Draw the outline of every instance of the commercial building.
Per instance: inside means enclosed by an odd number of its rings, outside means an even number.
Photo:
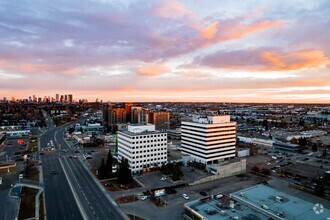
[[[268,219],[281,220],[287,219],[294,220],[326,219],[330,218],[330,211],[325,206],[326,201],[321,199],[316,203],[312,203],[266,186],[261,184],[255,186],[232,193],[229,197],[223,194],[219,194],[192,201],[184,204],[183,207],[184,208],[183,217],[188,220],[206,219],[211,220],[226,220],[231,219],[238,220],[245,219],[268,220]]]
[[[330,212],[327,208],[323,206],[321,199],[316,203],[312,203],[308,201],[296,197],[261,184],[245,189],[239,191],[231,194],[230,196],[234,201],[247,206],[253,209],[257,212],[261,213],[269,218],[277,220],[288,219],[297,220],[322,219],[326,219],[330,216]],[[308,197],[307,193],[304,197]]]
[[[75,128],[76,131],[80,131],[85,134],[103,134],[104,132],[104,127],[97,123],[98,124],[89,124],[86,126],[80,126],[78,123]]]
[[[230,116],[209,116],[193,115],[193,119],[191,122],[183,121],[181,125],[181,150],[183,154],[187,154],[191,158],[190,160],[198,162],[204,164],[218,164],[222,161],[230,159],[235,157],[236,137],[236,122],[230,122]]]
[[[144,172],[151,170],[156,167],[158,167],[167,162],[167,134],[164,132],[160,132],[155,130],[155,126],[151,124],[146,125],[128,125],[127,131],[118,131],[118,156],[121,161],[123,158],[127,159],[131,170],[133,173]]]
[[[247,137],[240,135],[237,136],[238,141],[240,141],[246,143],[254,144],[254,145],[266,147],[273,147],[273,142],[274,142],[271,138],[263,136],[255,137]]]
[[[275,141],[277,142],[274,142],[273,147],[274,149],[288,152],[298,152],[299,150],[300,145],[298,144],[293,144],[289,142],[284,143],[279,141]]]
[[[178,129],[174,129],[168,130],[166,131],[168,135],[168,138],[174,140],[180,140],[181,138],[181,128],[176,128]]]

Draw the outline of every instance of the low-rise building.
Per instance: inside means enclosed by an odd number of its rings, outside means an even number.
[[[254,219],[265,220],[272,219],[277,220],[290,219],[294,220],[309,219],[327,219],[330,215],[330,211],[323,204],[326,200],[313,203],[299,198],[261,184],[229,194],[229,197],[223,194],[219,194],[188,202],[183,205],[183,217],[188,220],[197,219],[220,220],[226,220],[231,219],[235,220],[246,219]]]
[[[298,144],[293,144],[289,142],[283,143],[285,142],[275,141],[273,145],[274,149],[288,152],[298,152],[299,150],[300,145]]]

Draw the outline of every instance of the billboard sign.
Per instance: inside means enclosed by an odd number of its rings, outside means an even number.
[[[154,196],[155,198],[158,197],[165,195],[165,189],[160,189],[155,191],[154,192]]]

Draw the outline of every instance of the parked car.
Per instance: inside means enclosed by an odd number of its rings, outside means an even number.
[[[162,177],[161,180],[161,181],[165,181],[167,178],[166,177]]]
[[[207,193],[205,191],[201,191],[200,194],[200,195],[205,196],[207,196]]]
[[[182,197],[187,200],[189,200],[190,199],[188,195],[187,197],[187,194],[182,194]]]
[[[149,197],[145,196],[142,196],[141,199],[143,201],[147,199]]]

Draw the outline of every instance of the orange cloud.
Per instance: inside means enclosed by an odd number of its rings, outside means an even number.
[[[201,32],[201,36],[204,38],[209,39],[213,37],[215,37],[213,36],[217,33],[218,29],[218,21],[214,22],[209,25],[204,29]]]
[[[178,1],[164,1],[156,5],[155,9],[154,7],[154,12],[157,16],[165,18],[172,18],[178,16],[188,15],[192,15],[193,14],[192,11],[188,10],[183,4]]]
[[[66,75],[73,75],[78,74],[78,68],[74,67],[70,67],[70,65],[62,64],[42,63],[38,63],[18,62],[10,62],[2,60],[0,60],[0,70],[3,69],[1,70],[12,72],[29,73],[33,74],[34,73],[38,74],[39,73],[49,73],[53,72],[60,73]]]
[[[281,20],[275,20],[273,21],[264,21],[247,25],[237,22],[233,24],[225,25],[219,25],[219,23],[218,22],[214,22],[205,29],[200,32],[200,35],[204,37],[204,38],[201,44],[203,46],[207,46],[218,43],[224,41],[240,38],[245,35],[251,33],[265,29],[282,24],[285,21]]]
[[[325,56],[324,51],[320,50],[303,50],[305,51],[301,51],[285,54],[279,54],[275,52],[265,52],[261,54],[261,58],[265,60],[264,61],[268,62],[273,70],[295,70],[305,68],[320,68],[322,67],[330,64],[330,60],[329,58]]]
[[[146,66],[138,68],[137,71],[138,74],[144,76],[157,76],[170,70],[169,69],[169,68],[163,65],[153,65],[151,66]]]
[[[231,30],[230,28],[229,31],[228,37],[232,39],[239,38],[244,35],[261,30],[274,26],[279,25],[284,23],[284,21],[282,20],[276,20],[272,21],[264,21],[256,23],[249,25],[238,25],[234,27],[233,26]]]

